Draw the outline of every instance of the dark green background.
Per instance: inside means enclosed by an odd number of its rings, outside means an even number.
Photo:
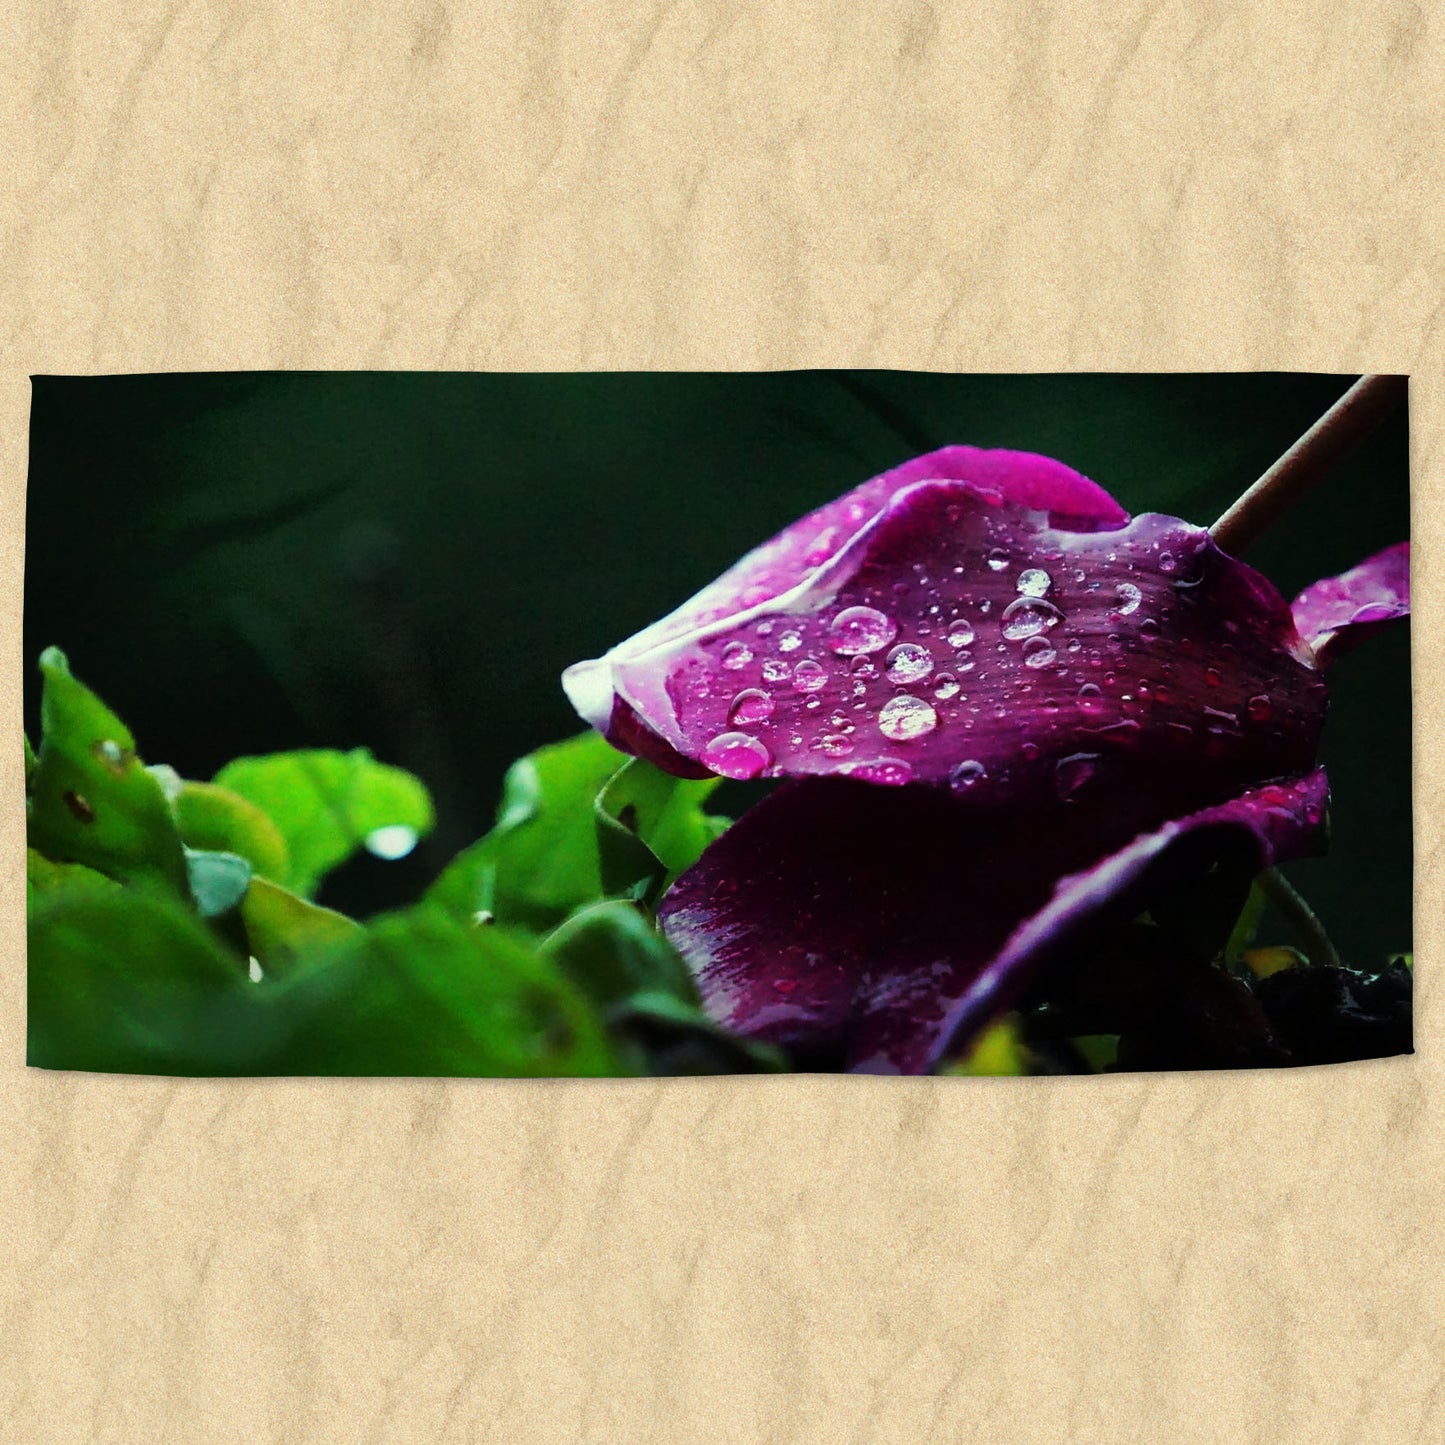
[[[326,899],[364,913],[412,898],[453,851],[487,827],[503,771],[515,756],[580,729],[557,683],[566,663],[596,654],[671,608],[793,517],[911,455],[950,442],[1022,448],[1057,456],[1109,488],[1131,511],[1168,511],[1206,525],[1342,392],[1353,378],[1302,375],[980,376],[870,372],[554,375],[283,373],[34,379],[25,577],[26,724],[36,736],[38,651],[54,642],[135,730],[144,756],[205,778],[233,755],[299,746],[364,746],[423,775],[439,800],[439,834],[404,863],[356,862],[329,883]],[[1364,965],[1411,944],[1409,641],[1403,628],[1339,662],[1324,755],[1334,783],[1335,846],[1329,859],[1292,868],[1350,960]],[[1247,556],[1287,594],[1408,534],[1408,426],[1401,410],[1299,510]]]

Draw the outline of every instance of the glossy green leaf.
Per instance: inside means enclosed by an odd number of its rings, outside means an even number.
[[[325,874],[367,846],[378,852],[391,848],[390,829],[416,838],[429,832],[434,823],[434,809],[423,783],[405,770],[375,761],[365,748],[351,751],[311,750],[237,759],[218,772],[213,783],[249,801],[272,820],[284,840],[289,857],[285,878],[277,879],[302,896],[311,894]]]
[[[601,884],[604,895],[636,897],[654,905],[669,878],[694,863],[708,844],[727,826],[728,820],[703,812],[702,805],[722,779],[686,780],[670,775],[644,759],[634,758],[621,767],[598,793],[595,805]]]
[[[43,680],[41,745],[33,775],[28,815],[29,842],[51,860],[81,863],[138,887],[189,896],[181,838],[160,784],[137,759],[132,734],[104,704],[71,674],[64,654],[52,647],[40,656]]]
[[[276,988],[275,997],[300,1024],[283,1065],[288,1072],[369,1075],[542,1076],[565,1075],[607,1076],[627,1071],[610,1044],[600,1015],[549,960],[541,957],[523,941],[499,929],[466,925],[435,905],[424,904],[405,912],[381,916],[352,940],[302,966]]]
[[[213,784],[178,780],[171,802],[184,843],[191,848],[237,854],[247,860],[255,874],[281,883],[290,872],[290,860],[285,838],[270,816],[258,805],[233,790]]]
[[[198,911],[203,918],[215,918],[237,907],[245,895],[252,876],[251,864],[235,853],[187,849],[185,855],[191,893]]]
[[[593,731],[539,750],[513,764],[507,773],[495,828],[452,860],[427,896],[463,921],[483,910],[503,924],[542,932],[558,924],[578,907],[603,896],[594,803],[599,791],[627,760]]]
[[[255,987],[246,976],[244,961],[227,951],[206,926],[178,901],[121,887],[104,889],[91,885],[56,889],[33,900],[28,937],[28,1063],[47,1068],[171,1074],[218,1074],[267,1072],[280,1021],[260,1007]]]
[[[692,976],[672,945],[634,904],[620,900],[608,900],[586,906],[571,916],[544,940],[538,951],[558,964],[562,971],[597,1004],[604,1008],[642,994],[664,994],[697,1009],[700,1000]]]
[[[307,960],[322,957],[360,936],[361,926],[341,913],[314,904],[259,876],[253,877],[240,906],[249,952],[257,959],[266,979],[282,979]]]

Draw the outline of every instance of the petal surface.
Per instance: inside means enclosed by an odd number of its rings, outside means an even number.
[[[1316,582],[1297,597],[1291,607],[1299,632],[1312,648],[1321,666],[1327,666],[1333,659],[1393,622],[1408,617],[1410,610],[1409,542],[1403,542],[1377,553],[1345,573]]]
[[[611,664],[780,596],[794,588],[843,549],[853,537],[879,515],[896,494],[921,480],[951,480],[970,484],[994,501],[1049,513],[1057,525],[1085,531],[1124,524],[1129,516],[1105,490],[1062,462],[1034,453],[951,445],[920,456],[871,479],[804,517],[755,549],[675,611],[612,650],[606,658],[576,664],[564,673],[564,687],[579,714],[617,746],[625,745],[612,731]]]
[[[663,929],[695,972],[710,1013],[734,1031],[792,1049],[801,1067],[918,1074],[958,1051],[1042,969],[1104,925],[1134,916],[1171,872],[1228,856],[1257,869],[1311,851],[1321,835],[1328,793],[1323,770],[1302,778],[1257,787],[1225,802],[1136,830],[1148,803],[1113,800],[1087,814],[1024,810],[963,805],[944,790],[870,788],[842,779],[812,779],[786,785],[745,814],[674,884],[658,911]]]
[[[730,777],[835,775],[888,784],[922,781],[1020,800],[1073,789],[1101,772],[1120,778],[1167,764],[1210,771],[1221,794],[1252,779],[1300,772],[1312,765],[1325,706],[1325,687],[1288,607],[1266,578],[1217,548],[1204,529],[1154,513],[1102,532],[1062,529],[1048,512],[1008,504],[972,483],[928,480],[905,486],[832,557],[785,594],[642,648],[627,643],[606,662],[631,735],[620,739],[617,703],[608,717],[613,742],[640,750],[639,731],[654,733],[653,761],[674,756]]]

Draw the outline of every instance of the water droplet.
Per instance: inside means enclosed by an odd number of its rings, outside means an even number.
[[[912,767],[905,760],[866,760],[845,765],[840,769],[845,775],[888,786],[904,785],[912,779]]]
[[[1055,786],[1060,797],[1068,798],[1074,795],[1095,776],[1100,754],[1081,752],[1061,759],[1055,768]]]
[[[780,635],[778,643],[779,650],[785,653],[795,652],[802,644],[803,639],[800,633],[794,630],[789,630]]]
[[[755,629],[756,634],[761,637],[769,636],[774,631],[774,623],[770,620],[765,620],[758,623]]]
[[[991,611],[992,603],[990,599],[983,599],[979,604],[979,612],[985,616]]]
[[[769,658],[762,663],[762,675],[765,681],[776,682],[786,680],[790,673],[791,667],[789,663],[781,659]]]
[[[804,705],[809,711],[818,709],[822,704],[822,698],[815,696],[810,696],[805,701]]]
[[[996,572],[1002,570],[1008,565],[1009,555],[1006,549],[1000,548],[995,548],[988,553],[986,559],[989,569]]]
[[[118,773],[124,772],[130,752],[111,738],[96,743],[93,750],[100,759],[112,770]]]
[[[897,625],[890,617],[874,608],[863,606],[854,606],[844,610],[835,617],[830,628],[829,644],[834,652],[843,655],[867,654],[878,651],[892,641],[897,634]]]
[[[793,686],[798,692],[811,693],[816,692],[825,686],[827,679],[827,674],[823,667],[815,661],[810,659],[800,662],[793,670]]]
[[[1141,604],[1142,596],[1141,590],[1132,583],[1125,582],[1119,584],[1116,588],[1117,605],[1116,610],[1120,615],[1128,616],[1135,612]]]
[[[879,712],[878,725],[884,735],[896,741],[906,741],[926,735],[937,726],[938,718],[935,709],[925,700],[906,694],[899,694],[888,701]]]
[[[938,675],[934,689],[934,695],[941,700],[950,700],[960,693],[960,685],[957,679],[953,674],[945,672]]]
[[[736,671],[745,668],[753,659],[753,652],[745,643],[735,642],[726,646],[721,655],[721,664],[726,670]]]
[[[1032,598],[1018,598],[1003,611],[1001,622],[1004,637],[1012,641],[1016,641],[1033,636],[1055,626],[1063,620],[1063,615],[1056,606],[1044,600]]]
[[[1268,695],[1261,694],[1252,697],[1248,700],[1247,707],[1248,716],[1255,722],[1268,722],[1272,715],[1272,702]]]
[[[1159,569],[1166,574],[1173,573],[1177,568],[1177,561],[1172,554],[1166,551],[1160,553],[1158,560]]]
[[[744,781],[757,777],[771,761],[771,756],[766,746],[756,738],[741,732],[726,732],[715,737],[702,749],[701,760],[709,769],[727,778]]]
[[[1046,571],[1036,568],[1030,568],[1021,573],[1017,582],[1017,589],[1020,594],[1029,597],[1043,597],[1051,585],[1052,579]]]
[[[373,830],[366,835],[364,842],[365,849],[374,856],[384,860],[397,860],[407,856],[415,849],[419,836],[415,829],[405,825],[387,825]]]
[[[1221,685],[1222,680],[1222,676],[1219,670],[1213,666],[1205,669],[1205,679],[1208,685],[1212,687],[1217,687]]]
[[[773,698],[767,693],[758,689],[749,689],[741,692],[734,698],[728,720],[735,726],[746,726],[764,721],[772,715],[774,708]]]
[[[915,643],[903,643],[888,652],[886,676],[894,684],[909,684],[927,678],[933,670],[934,660],[927,648]]]
[[[1045,637],[1033,636],[1025,642],[1023,650],[1025,665],[1031,668],[1040,668],[1046,666],[1056,660],[1056,652]]]
[[[950,773],[950,783],[953,788],[961,790],[971,788],[987,777],[987,770],[982,762],[970,758],[958,764]]]
[[[947,644],[956,649],[968,648],[975,640],[975,630],[971,623],[965,619],[958,619],[950,623],[946,636]]]
[[[1159,636],[1160,628],[1158,621],[1152,618],[1147,618],[1139,625],[1139,635],[1146,641],[1153,641]]]
[[[254,983],[258,983],[262,981],[264,975],[259,961],[253,954],[248,957],[248,976],[250,981]]]
[[[1096,712],[1101,710],[1103,706],[1103,697],[1102,690],[1098,685],[1091,683],[1086,683],[1078,690],[1077,699],[1080,706],[1085,712]]]
[[[820,738],[816,746],[818,750],[832,757],[845,757],[853,751],[853,744],[847,736],[840,734],[829,734]]]
[[[976,665],[974,660],[969,652],[960,652],[953,661],[959,673],[966,673],[972,670]]]

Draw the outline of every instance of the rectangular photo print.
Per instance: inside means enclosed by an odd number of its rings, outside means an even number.
[[[1412,898],[1408,432],[1405,377],[1307,374],[1009,375],[818,371],[703,374],[224,373],[33,379],[24,590],[29,1063],[37,1068],[170,1075],[641,1076],[770,1072],[1022,1075],[1315,1066],[1412,1052]]]

